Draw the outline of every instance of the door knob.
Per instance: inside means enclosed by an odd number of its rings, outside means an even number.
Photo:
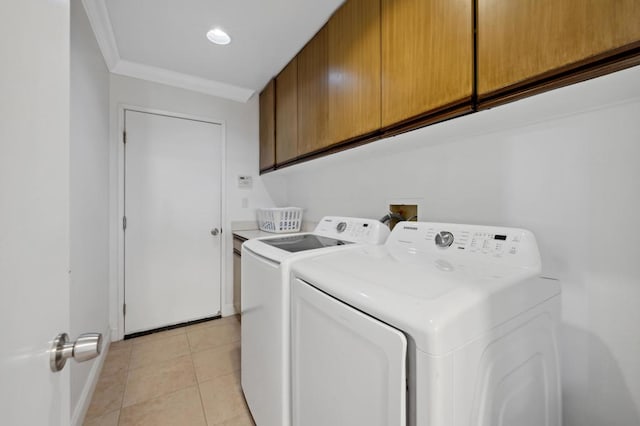
[[[69,336],[65,333],[60,333],[54,340],[50,352],[50,367],[53,372],[57,372],[63,369],[68,358],[73,358],[78,362],[83,362],[95,358],[101,353],[102,345],[102,335],[99,333],[87,333],[80,335],[75,342],[69,342]]]
[[[218,228],[213,228],[214,229],[211,229],[210,233],[212,234],[210,235],[217,236],[220,232]]]

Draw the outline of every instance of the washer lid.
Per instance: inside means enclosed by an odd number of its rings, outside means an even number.
[[[284,237],[267,239],[262,240],[263,243],[285,250],[292,253],[297,252],[321,248],[339,246],[348,244],[352,244],[352,242],[330,238],[312,234],[303,234],[299,235],[289,235]]]
[[[519,230],[522,253],[536,253],[533,257],[528,255],[518,260],[513,257],[504,258],[458,249],[445,250],[425,248],[435,240],[426,238],[428,224],[411,224],[416,231],[411,238],[405,230],[394,230],[384,246],[362,246],[339,253],[322,255],[292,263],[292,275],[362,311],[367,313],[407,333],[421,350],[436,355],[444,354],[468,342],[493,327],[558,294],[559,288],[557,281],[539,278],[540,267],[535,240],[529,232]],[[460,233],[451,225],[446,225],[456,237]],[[532,244],[533,248],[523,246]]]
[[[249,240],[242,244],[243,250],[248,250],[273,262],[280,263],[287,261],[299,256],[308,256],[327,249],[335,250],[344,249],[352,244],[381,244],[385,242],[389,234],[389,229],[377,220],[373,219],[344,217],[326,216],[318,224],[313,232],[269,236]]]

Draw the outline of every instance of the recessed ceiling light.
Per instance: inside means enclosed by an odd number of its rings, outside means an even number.
[[[208,31],[206,35],[209,41],[216,44],[222,45],[226,45],[230,43],[231,39],[229,35],[226,32],[219,28],[215,28]]]

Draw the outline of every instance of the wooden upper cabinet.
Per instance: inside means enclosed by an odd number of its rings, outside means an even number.
[[[387,126],[446,107],[466,102],[470,110],[473,85],[473,19],[472,0],[382,0],[381,24],[382,46],[382,127]]]
[[[294,159],[297,155],[297,144],[298,140],[297,129],[297,60],[295,57],[281,72],[276,78],[276,111],[275,115],[276,121],[276,165]]]
[[[313,152],[331,145],[329,136],[328,87],[328,30],[325,25],[297,56],[298,70],[298,154],[301,155]]]
[[[259,99],[259,132],[260,154],[259,166],[261,171],[270,169],[275,166],[275,81],[271,80],[260,94]]]
[[[380,0],[348,0],[332,17],[327,24],[328,32],[328,44],[329,124],[329,136],[331,143],[336,143],[380,129],[380,13]]]
[[[600,58],[613,51],[640,45],[640,0],[478,0],[478,92],[481,97],[507,87],[535,81],[541,77],[549,77],[558,71],[562,71],[590,60]]]

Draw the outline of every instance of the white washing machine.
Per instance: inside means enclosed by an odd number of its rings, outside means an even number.
[[[296,426],[560,426],[561,408],[557,331],[560,289],[557,281],[540,277],[541,265],[534,234],[522,229],[434,223],[402,222],[395,227],[384,246],[362,247],[342,253],[332,253],[295,262],[291,272],[292,424]]]
[[[345,252],[362,245],[384,243],[389,233],[388,228],[377,220],[345,217],[324,217],[313,232],[260,238],[247,241],[242,245],[241,296],[242,315],[241,320],[241,383],[249,407],[256,423],[261,426],[286,426],[290,424],[291,407],[290,380],[290,297],[289,284],[290,266],[293,261],[327,252]]]

